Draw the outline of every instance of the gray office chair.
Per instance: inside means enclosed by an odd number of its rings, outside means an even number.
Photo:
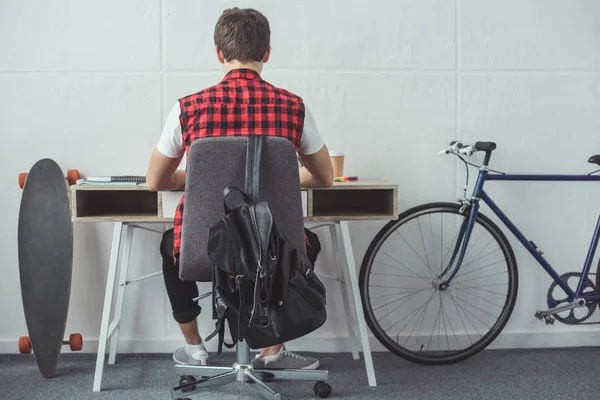
[[[180,276],[181,280],[212,282],[213,266],[207,252],[208,228],[224,216],[223,201],[223,191],[226,186],[245,188],[245,172],[247,137],[220,137],[197,140],[190,147],[187,163],[187,174],[180,260]],[[264,143],[261,165],[260,198],[267,201],[279,228],[297,248],[305,250],[304,227],[297,160],[294,147],[290,141],[276,137],[267,137]],[[313,391],[320,397],[327,397],[332,390],[325,382],[328,378],[328,370],[280,370],[254,369],[250,362],[250,350],[245,341],[236,343],[236,363],[231,367],[197,366],[175,366],[176,373],[183,376],[201,376],[205,378],[192,382],[184,380],[172,390],[172,399],[179,399],[204,388],[236,382],[253,382],[252,387],[267,400],[279,400],[280,396],[262,381],[261,377],[273,379],[316,381]]]

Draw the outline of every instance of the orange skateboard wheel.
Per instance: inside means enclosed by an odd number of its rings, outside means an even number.
[[[23,354],[29,354],[32,352],[32,348],[30,339],[28,336],[24,336],[19,338],[18,343],[18,348],[20,353]]]
[[[28,174],[26,173],[20,173],[18,177],[18,180],[19,186],[22,190],[24,188],[25,182],[27,178]]]
[[[82,350],[83,346],[83,342],[82,335],[80,334],[71,334],[70,336],[69,343],[71,351],[78,351]]]
[[[77,169],[67,170],[67,180],[69,184],[69,186],[71,185],[75,185],[80,178],[81,178],[80,175],[79,171]]]

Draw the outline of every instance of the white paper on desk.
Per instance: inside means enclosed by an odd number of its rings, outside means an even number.
[[[161,192],[162,198],[162,214],[164,218],[174,218],[177,206],[184,193],[183,191],[171,191],[167,192]]]

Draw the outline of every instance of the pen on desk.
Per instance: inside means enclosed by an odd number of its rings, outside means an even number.
[[[336,182],[355,181],[359,180],[357,176],[345,176],[343,177],[335,177],[334,180]]]

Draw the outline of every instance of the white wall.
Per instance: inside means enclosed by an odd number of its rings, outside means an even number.
[[[20,195],[16,177],[43,156],[56,159],[64,169],[77,168],[87,175],[143,174],[167,112],[177,97],[218,82],[222,74],[213,53],[212,30],[221,11],[228,6],[252,6],[263,11],[271,21],[273,53],[263,77],[304,97],[316,116],[321,132],[331,148],[347,151],[347,174],[388,179],[399,184],[399,209],[434,200],[453,200],[458,193],[460,170],[453,159],[434,157],[451,139],[498,141],[499,149],[492,162],[495,168],[519,172],[588,172],[587,157],[600,150],[600,3],[594,0],[443,0],[333,1],[313,0],[300,2],[160,0],[61,1],[22,0],[0,2],[0,121],[3,151],[0,160],[0,208],[4,216],[0,229],[0,311],[0,352],[15,352],[17,337],[26,333],[19,287],[16,234]],[[542,249],[560,272],[580,270],[600,206],[598,184],[490,184],[490,191],[504,209]],[[77,224],[72,298],[67,332],[82,332],[92,352],[98,335],[109,253],[111,225]],[[515,313],[496,346],[556,346],[600,343],[597,328],[546,327],[532,317],[536,309],[543,307],[549,279],[513,239],[520,265],[521,289]],[[171,351],[180,341],[160,278],[128,288],[123,329],[124,351]],[[330,319],[320,331],[291,345],[299,349],[335,350],[345,347],[334,337],[347,335],[336,290],[330,285]],[[158,235],[142,233],[134,237],[131,276],[159,270]],[[351,228],[358,262],[381,223],[352,223]],[[328,270],[331,259],[326,238],[319,269]],[[213,326],[208,313],[203,314],[203,333]],[[516,200],[528,200],[529,204],[519,209]]]

